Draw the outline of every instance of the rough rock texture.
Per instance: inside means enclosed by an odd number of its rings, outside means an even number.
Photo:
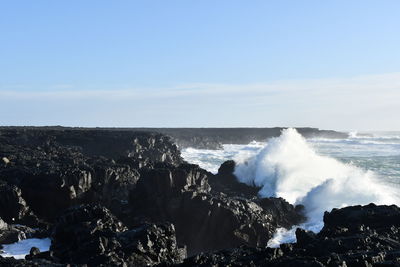
[[[0,266],[3,267],[12,267],[10,266],[17,267],[67,267],[71,267],[71,265],[55,263],[44,259],[24,260],[17,260],[13,258],[4,258],[0,256]]]
[[[245,244],[251,246],[265,246],[275,231],[277,227],[291,226],[302,221],[303,217],[295,211],[294,207],[282,199],[259,200],[228,196],[224,193],[212,192],[207,179],[213,175],[201,169],[196,165],[184,164],[177,167],[163,165],[152,169],[142,170],[136,189],[132,191],[131,200],[132,213],[137,216],[145,216],[155,221],[168,221],[173,223],[176,227],[178,243],[187,245],[189,255],[207,251],[213,251],[226,248],[230,248]],[[278,212],[285,213],[277,216]]]
[[[115,130],[109,131],[109,130],[69,128],[60,128],[56,129],[46,128],[31,128],[33,129],[18,127],[12,128],[0,127],[0,143],[7,144],[12,147],[16,145],[28,148],[37,148],[47,144],[58,144],[64,147],[72,147],[76,148],[86,156],[102,156],[108,158],[116,159],[127,156],[133,159],[147,159],[153,162],[163,162],[180,163],[181,159],[177,147],[171,142],[169,137],[164,135],[146,131],[137,132],[133,130],[127,131]],[[14,160],[6,155],[5,155],[11,162]]]
[[[0,130],[0,156],[7,158],[8,162],[0,166],[0,179],[17,188],[14,195],[19,195],[14,202],[23,205],[23,199],[27,203],[35,214],[49,221],[53,220],[65,209],[76,204],[98,202],[110,208],[116,213],[122,212],[123,206],[127,204],[129,193],[135,185],[139,175],[136,169],[145,166],[150,166],[157,162],[167,162],[173,164],[180,164],[182,160],[176,146],[170,142],[169,138],[160,134],[148,133],[97,131],[67,130],[63,131],[51,130],[26,130],[18,128],[17,130],[10,129]],[[15,216],[21,217],[25,212],[22,207],[20,210],[15,209]],[[0,196],[0,205],[3,200]]]
[[[175,237],[175,233],[173,225],[166,223],[158,225],[152,224],[146,224],[134,229],[129,230],[114,216],[105,208],[100,206],[89,206],[87,205],[69,209],[59,220],[56,225],[52,238],[53,240],[51,248],[54,257],[59,259],[63,263],[68,263],[87,264],[90,266],[114,266],[126,264],[132,266],[149,266],[161,263],[174,263],[181,262],[186,255],[185,250],[178,248]]]
[[[301,205],[294,207],[282,198],[264,198],[258,197],[258,192],[260,188],[253,186],[249,186],[243,183],[239,182],[234,174],[234,170],[236,165],[233,160],[228,160],[221,165],[218,171],[217,175],[211,176],[208,178],[213,192],[222,192],[232,198],[241,197],[252,201],[262,208],[268,214],[272,216],[276,226],[289,228],[294,225],[305,219],[301,216],[304,207]]]
[[[0,247],[1,249],[1,244],[9,244],[14,243],[27,238],[40,238],[48,234],[46,230],[44,229],[33,229],[29,227],[22,225],[17,224],[13,225],[14,224],[8,224],[0,218]]]
[[[400,209],[395,206],[378,206],[372,204],[365,206],[357,206],[334,210],[324,216],[325,225],[322,231],[318,234],[299,229],[296,230],[297,244],[284,244],[279,248],[252,248],[244,247],[235,249],[231,251],[223,251],[213,254],[202,254],[185,260],[182,266],[190,266],[194,265],[203,266],[289,266],[400,266]]]
[[[218,171],[217,175],[209,177],[209,182],[214,192],[222,192],[230,196],[236,197],[239,196],[251,199],[257,198],[260,188],[253,186],[249,186],[243,183],[238,182],[237,178],[234,174],[236,163],[232,160],[228,160],[221,165]]]
[[[12,223],[25,224],[33,226],[38,226],[38,220],[27,205],[24,199],[22,198],[20,189],[14,185],[9,185],[5,182],[0,180],[0,218],[2,218],[8,223]]]

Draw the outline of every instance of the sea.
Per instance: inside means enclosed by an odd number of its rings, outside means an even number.
[[[323,215],[325,211],[352,205],[365,205],[371,203],[386,205],[400,204],[400,132],[349,132],[348,138],[343,139],[319,138],[304,138],[294,129],[284,129],[279,137],[269,139],[262,142],[252,142],[246,145],[224,144],[223,149],[215,150],[188,148],[182,150],[182,156],[186,161],[196,164],[213,173],[217,173],[220,165],[227,160],[235,160],[236,164],[235,173],[238,181],[261,188],[258,194],[262,197],[282,197],[293,205],[304,204],[307,221],[290,229],[279,228],[269,243],[269,247],[276,247],[283,243],[296,241],[295,229],[299,227],[308,230],[319,232],[323,226]]]

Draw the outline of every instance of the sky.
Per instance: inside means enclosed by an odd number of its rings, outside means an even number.
[[[305,126],[341,130],[400,130],[400,0],[339,0],[331,1],[309,0],[242,1],[236,0],[145,0],[139,1],[79,0],[0,0],[0,125],[43,125],[125,127],[244,127]]]

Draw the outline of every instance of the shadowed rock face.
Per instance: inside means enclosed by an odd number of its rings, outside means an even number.
[[[24,200],[21,195],[21,190],[17,187],[15,185],[11,186],[5,182],[0,180],[0,218],[2,218],[8,223],[15,223],[24,224],[37,225],[37,219],[32,213]]]
[[[289,227],[302,221],[303,217],[296,211],[294,207],[282,199],[259,199],[253,195],[252,198],[233,197],[233,190],[231,197],[215,189],[207,183],[209,179],[217,180],[219,179],[226,180],[223,175],[214,176],[195,165],[185,164],[178,167],[168,166],[163,166],[149,170],[142,170],[136,189],[132,191],[131,200],[132,213],[137,216],[142,215],[156,221],[171,221],[176,228],[178,242],[187,245],[189,255],[207,251],[213,251],[226,248],[231,248],[242,245],[257,246],[265,246],[275,231],[277,227]],[[240,190],[240,183],[233,179],[226,186]],[[222,189],[223,183],[215,182]],[[226,175],[233,175],[227,171]]]
[[[209,177],[209,182],[214,192],[222,192],[230,196],[236,197],[238,196],[250,199],[254,199],[258,197],[258,192],[261,188],[246,185],[246,184],[238,182],[237,177],[233,174],[235,169],[236,163],[232,160],[228,160],[221,165],[218,171],[217,175]]]
[[[55,226],[54,232],[52,238],[53,240],[51,249],[54,257],[59,259],[63,263],[67,263],[71,262],[79,264],[87,264],[90,266],[97,266],[101,265],[108,266],[115,266],[125,264],[132,266],[149,266],[161,263],[174,263],[181,262],[186,255],[184,250],[177,247],[175,236],[175,231],[173,225],[165,223],[157,225],[155,224],[144,224],[139,227],[129,230],[114,216],[105,208],[98,206],[87,206],[87,205],[67,210],[59,219]]]
[[[27,238],[42,238],[44,234],[45,235],[49,235],[48,234],[45,230],[37,229],[33,229],[29,227],[17,224],[8,224],[0,218],[0,251],[1,249],[1,245],[4,244],[9,244],[14,243]]]
[[[213,254],[204,254],[187,259],[181,266],[226,266],[230,264],[237,266],[247,266],[251,265],[258,266],[400,266],[400,209],[395,206],[378,206],[372,204],[365,206],[357,206],[334,210],[324,216],[325,226],[318,235],[301,229],[296,230],[297,244],[284,244],[279,248],[258,248],[238,248],[232,251],[223,251]]]

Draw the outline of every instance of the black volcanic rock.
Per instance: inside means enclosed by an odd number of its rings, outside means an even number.
[[[1,244],[9,244],[14,243],[27,238],[32,238],[36,237],[38,238],[42,237],[43,234],[46,234],[44,230],[37,229],[33,229],[29,227],[21,225],[15,224],[16,225],[10,224],[8,224],[0,218],[0,246],[1,248]]]
[[[358,228],[362,225],[373,228],[377,229],[383,225],[392,225],[396,227],[400,227],[400,208],[394,205],[390,206],[378,206],[372,203],[365,206],[356,206],[348,207],[340,209],[334,209],[330,212],[326,212],[324,215],[324,221],[325,229],[344,228]]]
[[[258,205],[268,214],[272,217],[276,226],[288,228],[306,219],[301,216],[303,208],[301,205],[295,207],[282,198],[262,198],[258,197],[259,187],[249,186],[243,183],[239,182],[237,178],[234,174],[236,163],[232,160],[228,160],[221,165],[218,171],[217,175],[211,176],[209,178],[209,182],[213,191],[216,192],[222,192],[227,195],[234,198],[239,196],[252,201]]]
[[[87,264],[90,266],[125,266],[149,266],[161,263],[176,263],[181,262],[186,255],[185,250],[177,247],[175,236],[174,226],[166,223],[158,225],[152,224],[142,225],[134,229],[129,230],[114,216],[105,208],[100,206],[90,206],[86,205],[69,209],[65,213],[58,221],[55,227],[51,249],[54,254],[54,257],[64,263]]]
[[[7,163],[0,165],[0,180],[4,181],[10,186],[17,187],[15,194],[19,195],[14,201],[16,205],[24,200],[34,213],[48,221],[52,221],[65,209],[74,205],[94,202],[101,203],[111,209],[117,214],[123,214],[124,207],[128,202],[129,192],[135,187],[139,174],[136,169],[147,165],[150,167],[157,162],[162,162],[174,165],[182,162],[179,151],[169,138],[160,134],[110,131],[52,130],[47,131],[38,129],[31,130],[6,128],[0,130],[0,157],[7,158]],[[17,207],[12,208],[17,213],[25,213]],[[5,203],[11,204],[8,196]],[[3,201],[0,196],[0,206]]]
[[[19,260],[12,258],[4,258],[0,256],[0,266],[3,267],[11,267],[9,266],[18,267],[39,267],[37,266],[44,267],[69,267],[72,265],[62,264],[56,263],[48,260],[42,259],[21,260]]]
[[[8,223],[12,223],[27,224],[31,226],[37,226],[38,220],[36,216],[31,212],[24,199],[22,198],[20,189],[14,185],[12,187],[5,182],[0,180],[0,218],[2,218]]]
[[[113,131],[97,129],[61,128],[55,129],[43,128],[4,127],[0,127],[0,143],[5,145],[1,152],[8,159],[12,162],[12,157],[13,147],[17,146],[21,148],[34,149],[47,145],[52,146],[56,144],[63,147],[74,148],[78,150],[84,155],[89,157],[102,156],[107,158],[116,159],[127,156],[133,159],[147,159],[153,162],[168,162],[174,164],[178,164],[182,162],[179,151],[174,143],[172,143],[169,137],[164,135],[146,131],[132,131],[113,130]],[[3,153],[9,148],[11,148],[11,153]],[[11,154],[11,158],[7,155]]]
[[[294,225],[304,222],[306,219],[303,215],[304,206],[300,205],[294,206],[286,201],[285,199],[281,198],[275,198],[271,197],[269,198],[260,198],[253,200],[257,204],[268,214],[270,215],[277,226],[286,228],[290,228]]]
[[[175,224],[178,242],[187,245],[189,256],[201,252],[229,248],[245,244],[251,246],[262,246],[267,244],[277,227],[294,225],[300,222],[303,218],[300,214],[296,213],[293,206],[281,199],[276,199],[275,202],[284,202],[283,208],[271,208],[274,204],[268,205],[264,204],[268,209],[264,209],[254,201],[244,198],[228,196],[223,193],[211,192],[208,183],[208,178],[213,179],[211,174],[201,169],[196,165],[185,164],[178,167],[166,166],[149,170],[143,169],[136,188],[132,192],[130,202],[133,216],[144,216],[154,221],[168,221]],[[287,213],[290,214],[282,225],[278,218],[286,217]],[[276,217],[276,212],[284,212],[285,214]],[[292,209],[284,209],[290,205]]]
[[[296,230],[297,244],[283,244],[278,248],[253,248],[243,247],[228,251],[222,251],[212,254],[202,254],[188,259],[180,266],[225,266],[229,265],[238,266],[352,266],[400,266],[400,230],[399,223],[400,209],[395,206],[378,206],[372,204],[365,206],[357,206],[334,210],[325,214],[325,225],[322,231],[317,234],[300,229]]]
[[[230,196],[234,197],[239,196],[251,199],[257,198],[260,188],[252,186],[249,186],[243,183],[239,182],[237,178],[234,174],[235,166],[236,168],[236,163],[232,160],[228,160],[221,165],[216,176],[210,176],[209,180],[209,184],[210,184],[213,191],[218,192],[222,192]]]

